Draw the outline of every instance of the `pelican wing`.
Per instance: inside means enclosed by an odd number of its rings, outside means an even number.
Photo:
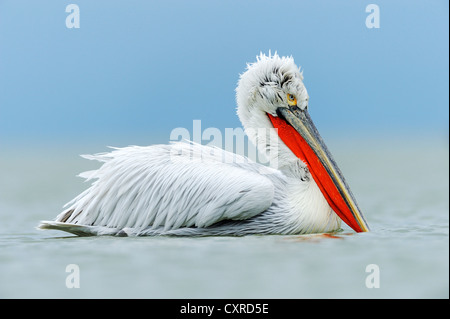
[[[79,175],[90,180],[95,180],[90,187],[66,205],[66,209],[55,220],[61,222],[80,225],[119,228],[162,228],[168,230],[184,227],[207,227],[223,220],[242,220],[250,218],[266,210],[272,203],[274,195],[274,187],[270,179],[259,173],[260,169],[265,167],[235,154],[216,148],[190,143],[177,143],[169,145],[157,145],[146,147],[131,146],[96,155],[83,157],[104,162],[98,170],[86,172]]]

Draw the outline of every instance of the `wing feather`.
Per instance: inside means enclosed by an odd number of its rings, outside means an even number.
[[[124,148],[116,148],[111,152],[83,157],[104,162],[98,170],[80,174],[89,180],[95,180],[89,188],[67,204],[66,209],[56,218],[57,222],[64,222],[81,225],[121,228],[126,227],[130,228],[163,227],[165,231],[182,227],[208,227],[222,220],[241,220],[250,218],[266,210],[273,203],[274,187],[270,179],[259,173],[261,165],[220,149],[191,143],[176,143],[169,145],[157,145],[146,147],[131,146]]]

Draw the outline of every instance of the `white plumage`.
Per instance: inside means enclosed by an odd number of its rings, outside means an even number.
[[[88,159],[104,162],[99,169],[79,174],[93,183],[90,187],[67,204],[63,212],[56,217],[55,221],[43,221],[38,227],[42,229],[57,229],[80,235],[113,235],[122,236],[169,235],[205,236],[212,235],[295,234],[333,231],[339,229],[341,220],[332,210],[311,175],[305,163],[293,154],[291,150],[279,139],[274,143],[268,143],[267,133],[254,129],[261,128],[274,129],[266,114],[276,115],[276,109],[286,102],[286,92],[295,94],[300,108],[307,108],[308,96],[302,81],[303,77],[291,58],[280,57],[276,54],[267,56],[261,54],[256,63],[248,65],[247,71],[241,76],[237,90],[238,114],[251,141],[261,149],[277,156],[278,167],[271,168],[251,161],[241,156],[220,149],[193,143],[177,143],[144,147],[133,146],[115,149],[108,153],[84,156]]]

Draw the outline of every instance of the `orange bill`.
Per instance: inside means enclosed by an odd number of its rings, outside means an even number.
[[[330,206],[337,215],[348,225],[357,232],[365,232],[369,231],[369,227],[362,214],[342,174],[323,141],[312,121],[306,109],[302,110],[296,106],[292,106],[288,108],[279,108],[277,111],[278,117],[268,115],[274,127],[278,130],[278,134],[280,138],[292,152],[306,164],[313,178]]]

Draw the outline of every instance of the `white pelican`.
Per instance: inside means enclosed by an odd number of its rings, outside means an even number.
[[[197,236],[265,234],[299,234],[332,232],[340,229],[341,219],[358,233],[370,230],[344,178],[310,118],[308,111],[308,95],[303,83],[303,76],[292,57],[281,57],[276,54],[267,56],[261,53],[256,62],[248,65],[246,70],[240,77],[236,91],[237,113],[249,138],[259,149],[275,151],[270,154],[277,154],[277,167],[268,167],[223,150],[193,143],[177,143],[144,147],[133,146],[115,149],[111,152],[83,157],[100,161],[104,164],[97,170],[79,174],[88,180],[95,179],[90,187],[64,206],[65,210],[56,217],[55,221],[42,221],[38,228],[63,230],[80,236],[99,235],[136,236],[171,235],[178,236]],[[275,143],[268,141],[266,131],[256,128],[277,129],[277,137]]]

